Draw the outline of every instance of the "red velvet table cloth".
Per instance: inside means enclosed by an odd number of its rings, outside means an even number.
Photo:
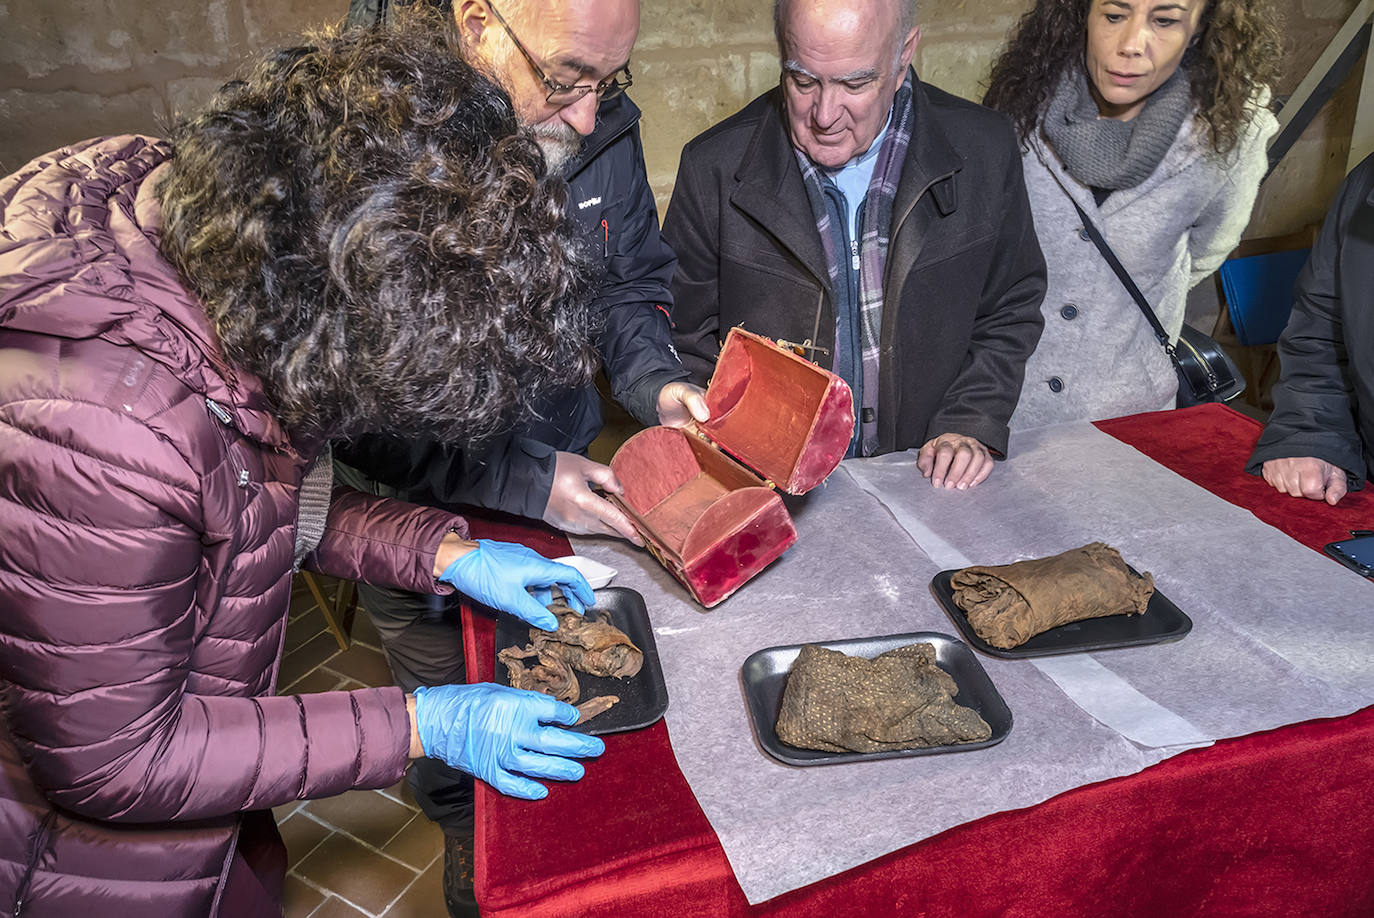
[[[535,803],[507,799],[478,783],[476,887],[483,914],[489,918],[588,916],[977,916],[1374,915],[1374,712],[1374,706],[1348,716],[1296,724],[1186,752],[1132,775],[1078,788],[1029,808],[993,814],[763,903],[748,905],[718,841],[675,762],[665,724],[607,737],[607,750],[578,784],[552,784],[548,798]],[[1099,421],[1098,428],[1316,550],[1354,528],[1374,528],[1374,491],[1351,493],[1336,507],[1281,495],[1242,469],[1262,427],[1223,405]],[[570,550],[564,536],[523,519],[474,523],[480,536],[519,540],[554,558]],[[494,678],[493,622],[469,615],[468,665],[475,681]],[[1370,583],[1370,608],[1374,627],[1374,586]]]

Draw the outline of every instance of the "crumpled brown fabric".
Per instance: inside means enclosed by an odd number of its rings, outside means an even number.
[[[950,577],[954,601],[966,614],[976,634],[990,645],[1008,650],[1047,630],[1073,621],[1113,615],[1143,614],[1154,591],[1152,575],[1147,571],[1138,577],[1132,573],[1117,550],[1099,541],[1052,556],[996,566],[974,566],[957,571]]]
[[[958,690],[955,681],[935,664],[935,648],[930,643],[915,643],[883,653],[872,660],[847,655],[812,644],[804,645],[788,677],[775,731],[782,742],[795,747],[834,752],[879,752],[980,741],[991,737],[991,727],[974,711],[951,700]]]
[[[575,670],[597,676],[627,679],[639,673],[643,663],[643,653],[623,631],[613,625],[604,610],[591,610],[583,617],[561,600],[556,599],[547,607],[558,619],[557,631],[530,628],[530,642],[523,647],[511,646],[498,651],[498,660],[507,667],[511,687],[544,693],[577,706],[581,714],[579,724],[609,709],[621,699],[615,695],[598,696],[578,704],[581,690]],[[528,667],[521,661],[537,657],[537,663]]]
[[[584,617],[560,601],[556,600],[547,607],[557,618],[558,628],[551,632],[532,627],[529,633],[532,646],[538,651],[557,654],[574,669],[596,676],[626,678],[636,675],[642,667],[643,653],[622,630],[614,626],[604,610],[589,610]]]

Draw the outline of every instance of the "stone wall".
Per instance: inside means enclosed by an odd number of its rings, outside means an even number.
[[[10,171],[35,154],[89,135],[132,131],[158,133],[176,113],[196,104],[233,72],[246,53],[287,39],[294,31],[344,14],[345,0],[0,0],[0,172]],[[667,203],[682,143],[777,82],[778,69],[769,0],[643,0],[642,28],[634,59],[635,98],[644,110],[644,137],[649,175],[661,207]],[[1276,234],[1319,218],[1344,171],[1358,90],[1353,79],[1315,122],[1262,191],[1250,234]],[[968,98],[979,98],[993,54],[1029,0],[923,0],[917,17],[924,30],[915,61],[924,79]],[[1358,0],[1279,0],[1287,9],[1286,81],[1276,89],[1281,95],[1293,89]]]

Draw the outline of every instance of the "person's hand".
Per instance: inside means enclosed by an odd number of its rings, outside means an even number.
[[[1344,469],[1315,457],[1275,458],[1262,464],[1262,478],[1277,490],[1294,497],[1302,497],[1313,500],[1323,500],[1330,505],[1335,506],[1347,493],[1347,474]]]
[[[505,795],[534,800],[547,796],[547,789],[531,777],[575,782],[584,775],[583,765],[571,759],[598,756],[605,750],[602,740],[544,724],[575,724],[580,714],[576,708],[547,695],[489,683],[416,688],[414,693],[413,740],[418,738],[421,753],[478,777]]]
[[[974,438],[958,434],[942,434],[924,443],[918,452],[917,464],[923,476],[931,481],[934,487],[964,490],[975,487],[987,478],[994,466],[994,459],[986,446]]]
[[[667,384],[660,389],[657,400],[658,415],[661,425],[676,428],[685,427],[690,421],[705,422],[710,416],[703,389],[686,382],[679,381]]]
[[[623,487],[609,467],[573,453],[557,452],[555,462],[554,480],[542,519],[564,533],[618,536],[642,547],[642,540],[629,519],[619,508],[593,491],[593,486],[614,494],[623,494]]]
[[[552,598],[551,587],[558,587],[568,605],[580,614],[595,601],[593,590],[581,573],[569,566],[551,561],[523,545],[479,539],[476,548],[458,557],[437,578],[455,587],[459,592],[490,607],[508,612],[539,628],[550,631],[557,629],[557,618],[546,607]]]

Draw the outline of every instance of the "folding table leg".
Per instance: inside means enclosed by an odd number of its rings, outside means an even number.
[[[351,581],[340,581],[337,587],[332,601],[327,599],[316,577],[310,571],[300,571],[301,575],[326,619],[327,625],[342,650],[348,650],[351,638],[351,629],[357,606],[357,592],[355,584]]]

